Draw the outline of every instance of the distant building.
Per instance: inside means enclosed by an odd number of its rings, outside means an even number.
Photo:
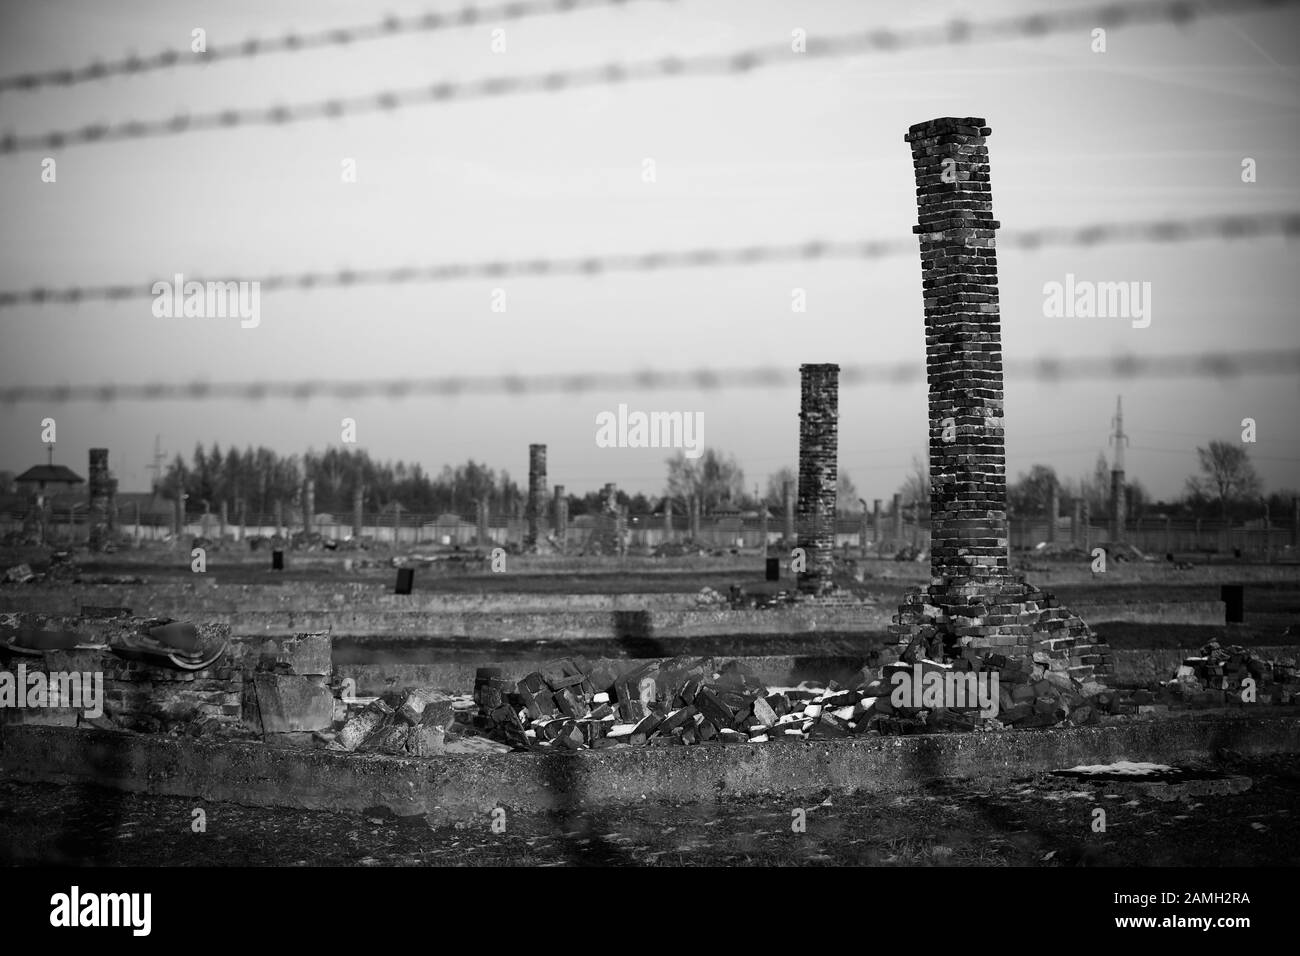
[[[75,485],[85,483],[85,480],[66,467],[50,463],[32,467],[15,478],[15,483],[21,493],[30,494],[54,495],[71,491]]]

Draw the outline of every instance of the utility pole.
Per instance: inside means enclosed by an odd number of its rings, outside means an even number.
[[[1109,441],[1115,448],[1111,474],[1111,519],[1110,536],[1112,543],[1121,543],[1124,537],[1125,529],[1126,499],[1124,447],[1128,444],[1128,436],[1124,433],[1123,426],[1122,396],[1117,396],[1116,414],[1111,422],[1114,429]]]
[[[156,434],[155,439],[154,452],[151,463],[147,466],[147,470],[153,472],[153,477],[151,483],[151,492],[156,496],[161,486],[162,470],[162,466],[165,456],[160,447],[160,436]]]

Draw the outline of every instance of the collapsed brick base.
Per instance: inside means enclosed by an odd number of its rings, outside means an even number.
[[[948,582],[910,593],[889,631],[898,638],[899,659],[909,665],[927,661],[961,670],[997,672],[1002,693],[999,720],[1004,724],[1034,726],[1051,724],[1065,718],[1072,702],[1081,702],[1103,691],[1114,670],[1109,647],[1079,616],[1063,606],[1051,593],[1042,591],[1014,575],[1003,580],[964,587]]]
[[[71,636],[80,646],[47,649],[37,654],[24,654],[0,645],[0,670],[33,676],[52,686],[52,675],[82,675],[82,679],[102,679],[102,714],[94,716],[61,700],[44,707],[0,708],[0,721],[71,726],[85,725],[105,730],[233,736],[303,734],[330,729],[338,707],[336,689],[328,684],[333,665],[329,634],[320,633],[230,641],[230,625],[205,623],[195,625],[201,644],[225,648],[210,667],[186,671],[156,657],[121,652],[125,640],[168,622],[165,618],[132,617],[126,609],[106,609],[107,615],[54,616],[17,612],[0,613],[0,640],[17,631],[43,631]]]
[[[195,725],[207,732],[221,725],[239,725],[242,716],[246,677],[240,668],[224,660],[217,665],[200,671],[185,671],[122,658],[105,649],[47,650],[42,657],[9,655],[1,666],[13,672],[21,665],[27,675],[44,674],[96,674],[102,675],[103,713],[98,719],[86,719],[78,707],[63,706],[3,711],[0,719],[15,722],[76,726],[82,722],[101,729],[122,729],[140,732],[164,732],[181,725]]]

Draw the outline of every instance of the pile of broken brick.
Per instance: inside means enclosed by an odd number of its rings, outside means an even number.
[[[768,689],[735,660],[714,671],[710,662],[695,658],[637,662],[620,674],[572,659],[558,660],[517,680],[508,679],[496,668],[479,668],[473,697],[478,711],[468,716],[474,727],[517,750],[576,750],[634,746],[671,746],[711,743],[752,743],[969,730],[993,730],[1104,722],[1112,707],[1118,714],[1122,699],[1099,685],[1084,687],[1043,662],[1019,661],[988,655],[974,664],[966,659],[950,664],[917,660],[922,670],[998,670],[1001,681],[997,717],[981,716],[978,710],[895,706],[891,701],[893,673],[902,669],[910,679],[914,664],[899,662],[864,668],[844,687],[831,680],[826,688]]]
[[[455,696],[431,688],[411,688],[399,693],[345,704],[346,714],[341,725],[335,720],[338,730],[314,735],[316,745],[324,744],[325,749],[357,753],[423,757],[445,754],[482,754],[507,752],[510,748],[494,740],[469,722],[471,704],[467,695]]]
[[[1300,670],[1294,657],[1271,661],[1263,658],[1251,649],[1238,645],[1222,646],[1215,640],[1203,647],[1198,655],[1187,658],[1163,688],[1172,702],[1200,706],[1219,706],[1244,700],[1243,690],[1253,691],[1254,703],[1290,705],[1300,699]],[[1253,689],[1246,684],[1247,679],[1253,681]]]

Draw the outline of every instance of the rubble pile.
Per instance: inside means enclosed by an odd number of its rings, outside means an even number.
[[[23,563],[10,567],[0,579],[0,583],[9,584],[24,584],[31,583],[37,580],[38,576],[34,573],[30,565]]]
[[[79,570],[71,551],[61,550],[50,553],[48,568],[43,572],[35,572],[30,565],[24,563],[10,567],[0,579],[0,583],[9,584],[23,584],[45,582],[72,582],[78,580]]]
[[[445,735],[455,721],[454,699],[449,695],[436,691],[413,689],[405,693],[395,708],[379,698],[372,700],[356,713],[349,716],[334,738],[336,748],[363,753],[383,753],[428,756],[444,751]]]
[[[416,688],[407,690],[395,698],[373,698],[348,708],[347,715],[337,733],[316,735],[331,749],[366,754],[371,753],[423,757],[447,753],[496,753],[508,751],[507,747],[488,738],[469,723],[467,710],[473,706],[467,697],[450,695],[438,690]]]
[[[1096,723],[1106,715],[1134,711],[1130,703],[1096,685],[1082,686],[1044,661],[1025,663],[995,654],[977,656],[973,652],[948,666],[921,657],[863,669],[849,687],[830,682],[825,689],[769,689],[733,660],[714,672],[710,662],[692,658],[640,662],[619,674],[572,659],[560,659],[518,680],[509,680],[496,668],[479,668],[475,681],[473,725],[516,750],[577,750],[632,746],[663,746],[840,738],[855,735],[893,735],[947,731],[1016,729]],[[923,671],[974,671],[998,675],[997,716],[982,716],[977,704],[961,709],[893,705],[894,672],[902,670],[910,680],[916,664]]]
[[[695,606],[706,609],[765,610],[802,606],[827,607],[857,607],[876,604],[875,600],[855,593],[848,589],[832,584],[816,594],[798,591],[794,589],[752,593],[737,585],[730,586],[726,595],[711,587],[703,587],[695,596]]]
[[[658,558],[699,557],[705,555],[706,551],[696,542],[686,540],[682,541],[666,541],[655,546],[650,552],[651,556]]]
[[[1256,703],[1290,704],[1300,700],[1300,669],[1295,658],[1267,661],[1250,649],[1239,645],[1222,646],[1215,640],[1201,648],[1199,655],[1186,659],[1165,687],[1172,701],[1201,706],[1217,706],[1241,700],[1246,680],[1251,678]]]
[[[230,625],[134,617],[125,609],[100,609],[80,617],[58,617],[19,612],[0,613],[0,667],[33,678],[39,673],[52,686],[56,675],[79,674],[102,680],[101,714],[60,701],[54,705],[0,710],[0,720],[136,732],[310,741],[314,734],[331,729],[347,712],[339,713],[336,689],[329,684],[333,668],[331,644],[328,633],[302,633],[291,636],[230,640]]]
[[[177,731],[200,733],[240,724],[245,678],[237,663],[226,658],[230,646],[228,625],[210,624],[197,625],[160,618],[108,617],[60,617],[11,612],[0,614],[0,658],[11,672],[21,665],[26,674],[102,674],[102,714],[86,719],[77,708],[63,704],[24,710],[5,711],[5,720],[72,726],[82,723],[101,729],[116,729],[150,733]]]

